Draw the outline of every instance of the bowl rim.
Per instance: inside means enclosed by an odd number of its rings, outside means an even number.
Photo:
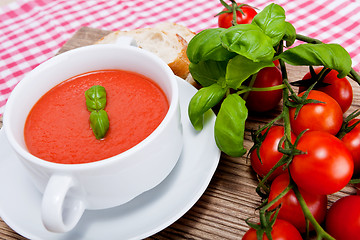
[[[13,90],[5,106],[5,110],[3,116],[3,126],[7,137],[12,147],[21,157],[34,164],[47,169],[54,169],[62,171],[84,171],[92,169],[104,167],[113,163],[126,161],[130,156],[135,154],[148,145],[162,133],[174,118],[176,119],[176,113],[179,112],[179,92],[176,77],[168,65],[156,55],[148,51],[132,46],[109,44],[99,44],[97,45],[92,45],[76,48],[52,57],[39,65],[27,74],[17,85]],[[101,49],[110,49],[116,51],[123,51],[124,49],[134,51],[143,55],[155,62],[168,78],[170,83],[171,98],[169,98],[169,108],[164,118],[156,129],[148,136],[143,140],[131,148],[121,153],[111,157],[93,162],[85,163],[68,164],[64,163],[57,163],[44,160],[33,155],[18,143],[10,127],[12,123],[10,117],[16,109],[12,105],[15,98],[21,97],[20,92],[23,94],[23,89],[27,82],[32,81],[33,77],[52,65],[59,63],[76,54],[82,54],[91,51],[95,51]],[[46,90],[48,91],[52,88]]]

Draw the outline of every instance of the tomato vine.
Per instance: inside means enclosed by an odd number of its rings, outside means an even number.
[[[233,13],[232,27],[226,28],[221,28],[206,29],[195,36],[189,43],[187,53],[190,63],[189,69],[195,81],[203,87],[194,95],[189,104],[189,118],[195,129],[201,131],[204,123],[203,118],[204,113],[215,106],[220,106],[215,125],[215,139],[218,146],[224,153],[236,157],[244,155],[247,151],[243,146],[245,123],[248,116],[248,111],[246,103],[250,91],[269,92],[282,89],[282,97],[283,101],[281,114],[251,134],[255,145],[248,152],[256,151],[261,163],[259,147],[263,142],[269,129],[277,122],[282,120],[284,128],[284,135],[278,145],[278,152],[284,155],[259,182],[256,191],[264,200],[259,209],[260,224],[248,222],[250,227],[257,230],[257,239],[262,239],[263,233],[271,240],[271,228],[274,224],[279,210],[270,210],[273,205],[291,190],[293,190],[306,219],[308,235],[310,223],[317,234],[317,239],[334,239],[322,227],[313,216],[299,190],[299,180],[294,178],[297,174],[289,168],[294,165],[294,159],[311,153],[299,149],[298,145],[307,134],[306,130],[300,132],[293,143],[292,138],[293,130],[290,111],[295,111],[295,119],[305,106],[317,104],[327,105],[325,101],[307,98],[313,91],[313,87],[322,80],[332,70],[336,70],[339,78],[349,77],[360,85],[360,77],[351,66],[351,58],[347,51],[338,44],[326,44],[317,39],[298,34],[292,24],[285,20],[285,11],[281,6],[273,3],[268,5],[260,12],[254,16],[251,23],[239,24],[235,22],[237,3],[232,0],[232,6],[227,6],[226,13]],[[300,96],[296,94],[288,79],[287,70],[287,65],[300,66],[310,66],[310,71],[314,72],[313,66],[323,66],[318,79]],[[274,171],[280,167],[289,173],[290,182],[287,188],[271,201],[267,203],[267,198],[269,194],[269,178]],[[275,86],[260,87],[254,87],[254,83],[259,72],[266,68],[273,67],[275,61],[279,61],[283,83]],[[355,111],[345,118],[336,138],[329,133],[331,141],[338,143],[345,134],[352,130],[356,126],[349,126],[349,121],[360,115],[360,111]],[[344,161],[348,172],[352,171],[351,157],[347,151]],[[349,182],[350,174],[344,175],[341,181]],[[300,41],[303,43],[291,48],[295,42]],[[359,183],[360,181],[353,179],[350,183]],[[319,130],[315,128],[309,130]]]

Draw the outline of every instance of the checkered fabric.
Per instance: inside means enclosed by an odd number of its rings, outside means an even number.
[[[175,22],[186,26],[196,32],[209,28],[217,26],[217,19],[213,16],[221,10],[222,6],[218,0],[133,0],[18,0],[18,1],[0,8],[0,116],[3,112],[5,104],[12,90],[25,74],[44,61],[52,57],[63,44],[82,26],[111,30],[121,29],[126,30],[150,26],[163,21]],[[314,1],[298,0],[279,0],[274,2],[281,5],[286,10],[287,18],[296,28],[298,33],[320,39],[325,42],[332,42],[341,44],[350,54],[353,60],[353,66],[358,72],[360,68],[360,13],[360,2],[355,0],[318,0]],[[245,2],[261,10],[272,1],[260,0],[249,0]]]

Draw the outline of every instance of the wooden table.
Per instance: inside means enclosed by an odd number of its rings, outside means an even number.
[[[148,239],[241,239],[248,227],[244,221],[252,216],[255,222],[258,218],[255,208],[259,206],[261,198],[257,196],[255,190],[257,183],[257,179],[250,166],[250,162],[245,156],[240,158],[233,158],[226,155],[222,154],[219,165],[206,191],[197,203],[182,217],[177,221],[165,229]],[[103,36],[109,32],[107,31],[85,27],[82,27],[59,51],[59,53],[78,47],[92,44]],[[250,115],[246,124],[246,129],[244,145],[249,150],[252,145],[250,134],[250,130],[255,129],[274,118],[282,110],[280,105],[275,110],[267,114],[262,114],[262,116]],[[0,239],[13,240],[20,240],[27,239],[12,231],[1,219],[0,224]],[[289,80],[297,80],[306,73],[308,69],[303,67],[289,67]],[[341,191],[329,196],[329,205],[342,196],[355,193],[355,188],[348,186]],[[354,89],[354,103],[349,112],[360,106],[360,87],[352,82]],[[0,128],[2,125],[2,118],[0,115]]]

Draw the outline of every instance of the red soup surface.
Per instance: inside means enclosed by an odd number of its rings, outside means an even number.
[[[47,92],[34,106],[28,116],[24,130],[25,141],[30,153],[42,159],[52,162],[70,164],[86,163],[105,159],[126,151],[143,140],[154,131],[164,118],[168,110],[169,106],[166,96],[157,84],[147,77],[132,72],[119,70],[103,70],[90,72],[67,79]],[[105,110],[108,114],[110,126],[105,138],[97,141],[90,127],[89,119],[90,113],[86,107],[84,91],[95,85],[102,85],[107,91],[107,102]]]

